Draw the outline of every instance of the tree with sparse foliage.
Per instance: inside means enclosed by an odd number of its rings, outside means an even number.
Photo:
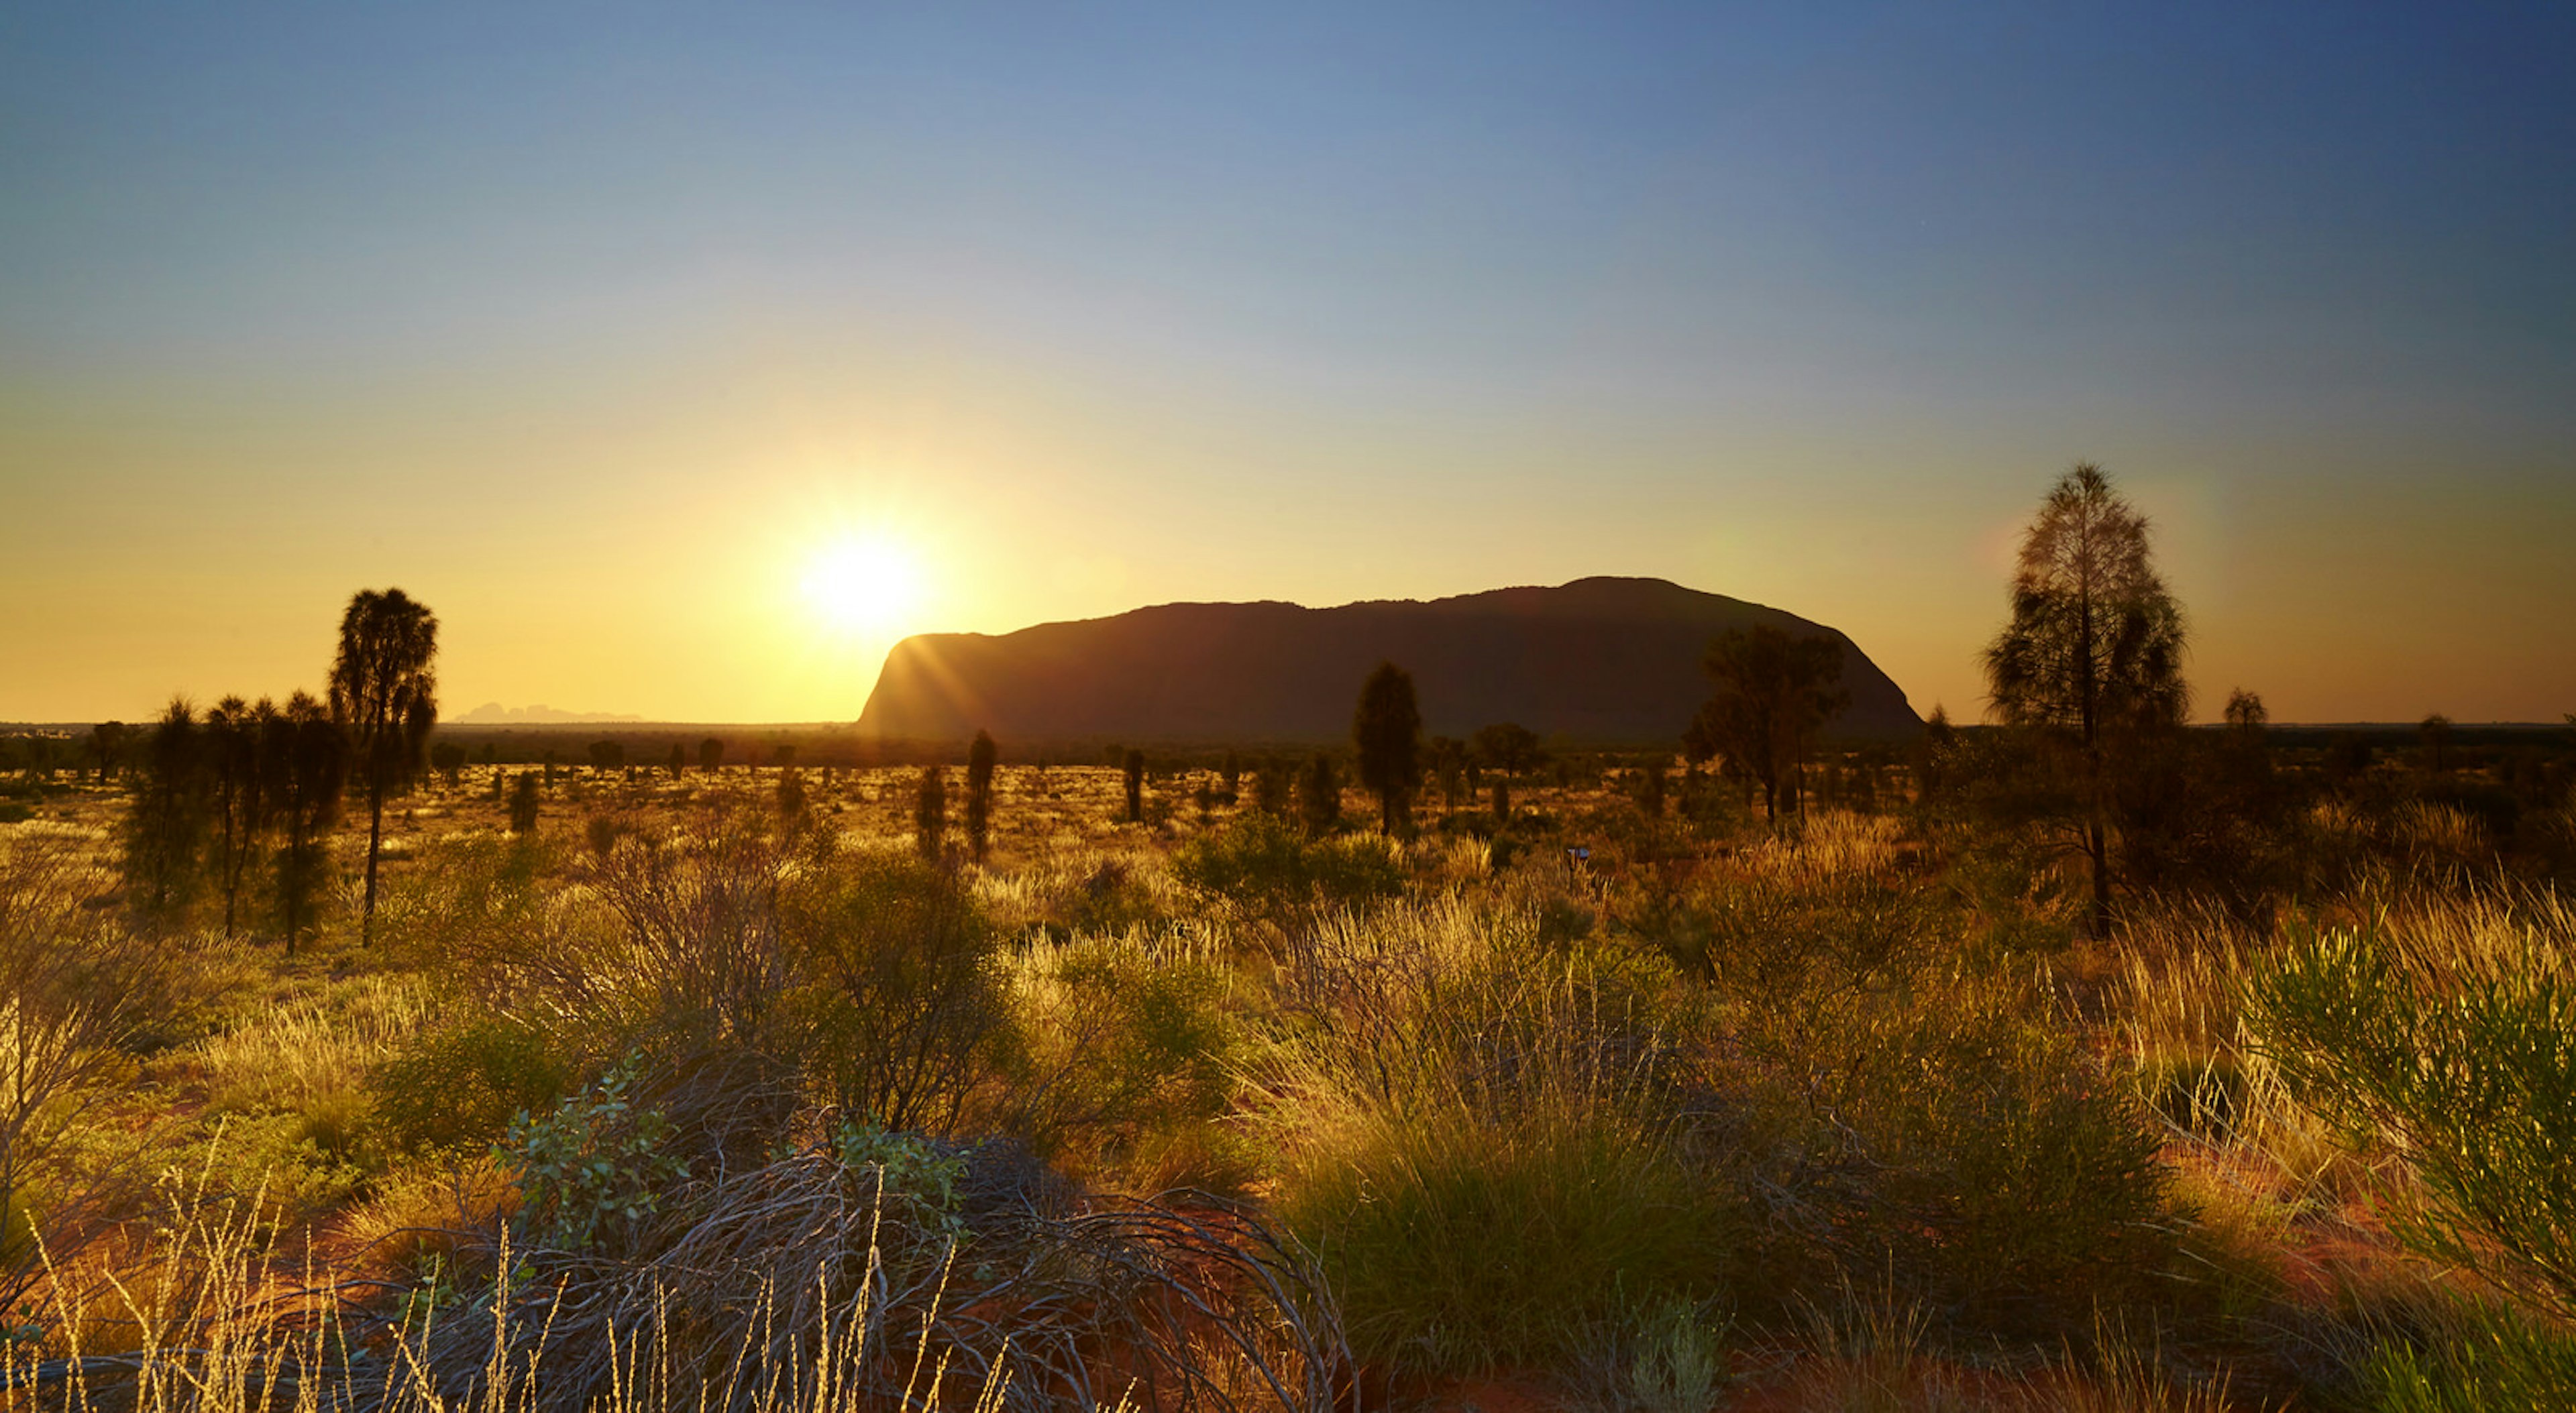
[[[107,721],[95,725],[85,739],[84,748],[96,770],[98,783],[104,784],[112,777],[122,763],[129,735],[128,727],[120,721]]]
[[[534,772],[522,771],[517,775],[508,804],[509,825],[512,832],[524,838],[532,836],[538,824],[541,795],[538,775]]]
[[[702,773],[715,773],[721,768],[725,753],[725,743],[719,738],[708,737],[701,740],[697,750],[698,767]]]
[[[1477,763],[1508,774],[1517,775],[1536,770],[1547,762],[1547,756],[1536,733],[1518,723],[1502,722],[1481,727],[1473,734],[1470,745]]]
[[[1407,672],[1390,662],[1382,662],[1364,682],[1355,711],[1352,729],[1360,783],[1380,799],[1382,833],[1393,834],[1410,827],[1412,798],[1420,776],[1421,722],[1413,680]]]
[[[776,802],[781,819],[791,828],[800,827],[808,821],[810,813],[810,803],[807,790],[799,771],[791,766],[782,768],[776,791]]]
[[[292,956],[298,941],[318,923],[318,905],[329,870],[328,840],[353,761],[349,737],[324,705],[300,690],[291,697],[283,710],[264,721],[261,748],[265,795],[272,801],[284,836],[277,856],[276,900],[287,951]]]
[[[1716,691],[1695,717],[1684,738],[1685,751],[1693,760],[1721,759],[1725,770],[1758,785],[1765,803],[1767,820],[1776,831],[1784,814],[1800,808],[1804,765],[1820,729],[1849,702],[1840,682],[1844,659],[1840,642],[1824,635],[1796,638],[1780,628],[1768,625],[1731,631],[1711,643],[1703,663]]]
[[[205,728],[212,822],[212,863],[224,906],[225,937],[237,936],[240,900],[273,814],[262,766],[262,741],[278,711],[266,697],[254,707],[234,696],[225,698],[206,714]]]
[[[686,767],[686,753],[681,743],[674,741],[671,746],[665,764],[666,773],[675,782],[683,777]]]
[[[2426,716],[2419,726],[2419,737],[2425,749],[2427,767],[2434,774],[2446,773],[2447,767],[2446,750],[2452,730],[2453,723],[2445,714],[2436,713]]]
[[[2147,520],[2118,493],[2097,464],[2079,463],[2055,484],[2023,539],[2012,584],[2010,621],[1983,655],[1995,714],[2041,747],[2041,756],[2060,760],[2074,790],[2076,834],[2091,873],[2091,927],[2097,936],[2109,929],[2112,894],[2111,835],[2119,790],[2153,745],[2181,726],[2189,698],[2180,672],[2185,630],[2179,607],[2153,566]]]
[[[145,741],[138,778],[123,830],[123,869],[132,906],[139,915],[163,924],[179,919],[192,901],[200,881],[205,839],[210,821],[207,741],[187,700],[174,698]]]
[[[1329,835],[1338,827],[1341,816],[1340,785],[1332,758],[1328,754],[1318,753],[1311,760],[1307,769],[1298,779],[1296,807],[1301,824],[1308,835],[1318,837]]]
[[[423,766],[425,745],[436,720],[434,661],[438,623],[427,607],[396,589],[356,592],[344,613],[328,690],[331,720],[348,736],[353,766],[367,795],[370,815],[362,936],[371,939],[378,884],[384,800],[407,789]]]
[[[924,766],[917,782],[914,814],[915,846],[924,860],[937,861],[943,855],[946,820],[946,788],[943,768],[936,765]]]
[[[1132,823],[1141,823],[1143,818],[1142,788],[1145,776],[1145,760],[1141,750],[1129,749],[1123,753],[1123,778],[1126,821]]]
[[[606,773],[618,770],[624,763],[624,746],[614,739],[600,739],[589,744],[587,752],[591,766],[595,771]]]
[[[988,731],[979,730],[970,747],[967,770],[964,821],[972,856],[979,864],[985,860],[989,848],[998,748]]]
[[[468,761],[468,753],[461,745],[451,742],[437,742],[429,748],[429,763],[431,768],[444,778],[448,789],[457,789],[461,782],[461,772]]]
[[[1253,807],[1256,813],[1267,817],[1284,818],[1291,809],[1290,773],[1287,765],[1275,759],[1265,758],[1255,767],[1253,781]]]

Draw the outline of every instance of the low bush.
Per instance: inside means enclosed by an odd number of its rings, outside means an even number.
[[[1174,872],[1184,883],[1262,914],[1315,905],[1344,906],[1401,894],[1406,876],[1402,861],[1380,837],[1309,838],[1284,819],[1259,813],[1238,816],[1219,831],[1190,840],[1174,852]]]
[[[575,1078],[575,1067],[543,1032],[504,1017],[487,1015],[425,1035],[417,1046],[374,1067],[366,1082],[378,1117],[394,1144],[408,1150],[479,1151],[499,1139],[518,1115],[545,1111],[562,1097]]]
[[[2423,1184],[2427,1202],[2396,1214],[2393,1224],[2412,1249],[2441,1262],[2476,1269],[2545,1308],[2576,1316],[2576,1101],[2576,939],[2564,934],[2565,912],[2551,907],[2466,936],[2395,926],[2313,934],[2284,946],[2248,980],[2247,1009],[2265,1050],[2296,1093],[2341,1118],[2354,1143],[2385,1143],[2403,1157]]]
[[[1612,1106],[1562,1104],[1501,1121],[1460,1107],[1407,1113],[1379,1110],[1348,1114],[1301,1149],[1282,1179],[1275,1203],[1284,1223],[1313,1249],[1341,1304],[1354,1352],[1408,1373],[1477,1374],[1507,1365],[1576,1363],[1593,1353],[1590,1341],[1640,1301],[1698,1302],[1731,1292],[1736,1252],[1751,1223],[1737,1201],[1702,1182],[1655,1129]]]

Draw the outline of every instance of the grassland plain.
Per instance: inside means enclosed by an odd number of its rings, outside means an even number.
[[[1133,823],[1117,769],[1005,764],[985,858],[916,849],[916,768],[548,769],[533,830],[507,827],[517,767],[466,766],[400,802],[375,945],[360,946],[345,883],[317,943],[290,958],[256,926],[223,937],[218,908],[147,928],[118,895],[119,785],[50,781],[0,834],[0,963],[5,961],[7,1388],[28,1407],[651,1409],[1472,1406],[1479,1409],[2545,1407],[2576,1400],[2564,1183],[2576,1099],[2564,797],[2500,832],[2395,762],[2314,782],[2262,888],[2130,896],[2111,936],[2082,937],[2083,890],[2044,836],[1943,806],[1956,763],[1843,760],[1797,833],[1775,835],[1712,779],[1645,791],[1637,762],[1596,757],[1512,780],[1508,818],[1473,798],[1430,805],[1411,838],[1304,829],[1251,808],[1259,759],[1154,768]]]

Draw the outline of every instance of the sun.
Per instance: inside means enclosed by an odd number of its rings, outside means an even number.
[[[824,625],[846,634],[888,633],[904,625],[921,596],[921,577],[915,557],[902,546],[882,539],[851,538],[836,541],[817,550],[808,562],[800,584],[808,607]]]

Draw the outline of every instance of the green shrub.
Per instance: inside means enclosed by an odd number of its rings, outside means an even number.
[[[1120,937],[1093,937],[1041,954],[1023,994],[1022,1031],[1027,1038],[1011,1088],[1017,1110],[1005,1123],[1047,1152],[1060,1152],[1078,1143],[1113,1161],[1129,1164],[1151,1185],[1237,1186],[1250,1168],[1231,1130],[1216,1127],[1231,1100],[1248,1039],[1241,1018],[1230,1011],[1233,980],[1220,961],[1173,946]]]
[[[802,1065],[821,1094],[850,1118],[894,1130],[952,1131],[977,1085],[1007,1053],[1012,1040],[996,932],[954,875],[907,853],[834,849],[807,860],[779,891],[775,904],[796,987],[788,1005],[799,1026],[789,1058]]]
[[[427,1035],[416,1049],[375,1066],[366,1080],[376,1115],[396,1143],[406,1149],[475,1150],[497,1140],[519,1114],[545,1111],[561,1097],[575,1076],[572,1062],[555,1051],[544,1033],[500,1017],[488,1016]]]
[[[1475,1374],[1501,1366],[1573,1362],[1589,1354],[1600,1329],[1624,1318],[1639,1301],[1697,1302],[1729,1291],[1739,1244],[1751,1226],[1739,1204],[1701,1181],[1660,1136],[1615,1107],[1564,1104],[1498,1123],[1459,1109],[1352,1114],[1328,1140],[1308,1146],[1281,1182],[1276,1207],[1287,1227],[1313,1248],[1341,1304],[1355,1354],[1409,1373]]]
[[[631,1094],[641,1076],[641,1064],[630,1059],[581,1092],[566,1097],[546,1116],[522,1115],[513,1121],[501,1149],[518,1171],[524,1206],[537,1243],[564,1249],[620,1251],[659,1207],[665,1187],[688,1177],[688,1164],[665,1150],[673,1127],[662,1111],[639,1104]]]
[[[2504,1409],[2564,1409],[2576,1407],[2576,1339],[2563,1328],[2545,1326],[2504,1308],[2485,1306],[2469,1310],[2427,1346],[2392,1338],[2375,1347],[2361,1369],[2362,1405],[2376,1413],[2476,1413]]]
[[[2421,1210],[2397,1213],[2392,1224],[2412,1249],[2445,1263],[2471,1267],[2562,1315],[2576,1315],[2576,1102],[2576,980],[2571,980],[2564,944],[2529,928],[2504,928],[2500,948],[2485,954],[2377,930],[2310,936],[2287,945],[2248,982],[2247,1009],[2262,1043],[2296,1093],[2338,1115],[2357,1141],[2386,1141],[2408,1160],[2430,1199]]]
[[[1310,839],[1285,820],[1260,812],[1235,817],[1225,828],[1189,841],[1174,853],[1174,871],[1186,884],[1260,912],[1275,912],[1311,904],[1351,904],[1400,894],[1405,880],[1402,864],[1382,838]]]
[[[1991,988],[1965,986],[1854,1015],[1827,1053],[1810,1056],[1810,1073],[1823,1073],[1832,1133],[1819,1135],[1843,1173],[1830,1242],[1854,1278],[1886,1278],[1962,1326],[2013,1336],[2061,1334],[2095,1310],[2135,1296],[2171,1256],[2177,1225],[2166,1203],[2170,1173],[2158,1159],[2160,1143],[2129,1094],[2062,1029],[2022,1015]]]

